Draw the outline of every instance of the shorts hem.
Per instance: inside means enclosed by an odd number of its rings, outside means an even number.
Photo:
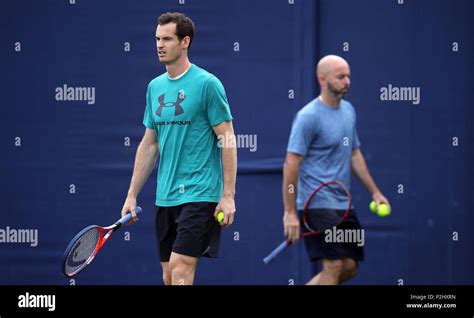
[[[174,247],[172,251],[173,252],[182,255],[190,257],[198,258],[203,257],[214,258],[218,258],[218,256],[213,254],[207,253],[204,254],[200,253],[191,253],[182,248],[178,247]]]
[[[158,207],[172,207],[190,203],[202,203],[200,202],[218,203],[219,201],[220,200],[214,197],[200,197],[198,198],[193,198],[177,201],[160,201],[156,200],[155,202],[155,206]]]

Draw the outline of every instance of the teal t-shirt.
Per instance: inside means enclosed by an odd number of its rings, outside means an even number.
[[[191,202],[219,202],[222,194],[223,182],[222,171],[221,150],[218,146],[218,139],[212,127],[232,119],[224,87],[217,77],[196,65],[192,65],[185,74],[176,79],[170,79],[167,72],[150,81],[147,89],[146,106],[143,123],[147,128],[154,129],[158,140],[160,151],[159,164],[157,176],[156,201],[156,206],[173,206]]]

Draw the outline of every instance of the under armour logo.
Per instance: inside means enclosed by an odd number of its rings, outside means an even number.
[[[158,97],[158,101],[160,105],[157,109],[156,114],[161,117],[163,107],[175,107],[175,116],[176,116],[185,112],[184,111],[181,105],[181,103],[185,100],[186,96],[181,92],[179,92],[177,97],[176,102],[165,102],[165,94],[163,94]]]

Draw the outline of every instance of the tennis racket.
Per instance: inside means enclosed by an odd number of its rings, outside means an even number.
[[[76,275],[83,270],[86,266],[90,264],[99,251],[114,232],[120,228],[124,224],[130,221],[132,217],[131,213],[128,213],[112,225],[107,227],[103,227],[96,225],[92,225],[85,228],[81,231],[71,240],[64,253],[62,261],[62,271],[66,276],[71,277]],[[141,213],[142,209],[137,206],[136,211],[137,214]]]
[[[302,220],[305,230],[301,235],[301,237],[315,236],[325,232],[328,229],[339,226],[349,216],[352,205],[350,192],[346,186],[341,181],[334,180],[322,184],[311,193],[304,205],[302,216]],[[343,210],[310,210],[309,207],[312,200],[322,200],[329,198],[343,203],[347,207]],[[273,261],[292,244],[290,240],[285,240],[280,244],[267,256],[262,260],[267,266]]]

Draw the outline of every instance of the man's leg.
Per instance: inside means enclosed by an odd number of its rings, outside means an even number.
[[[198,258],[188,256],[172,252],[169,264],[169,272],[171,275],[171,285],[191,285],[193,284]]]
[[[352,278],[356,276],[358,272],[358,269],[356,261],[350,258],[344,258],[343,261],[343,267],[339,280],[340,280],[339,284],[341,284]],[[320,272],[312,278],[311,279],[306,285],[319,285],[322,272]]]
[[[171,285],[172,282],[171,277],[171,272],[169,266],[169,261],[172,250],[173,243],[176,237],[176,233],[175,216],[177,211],[177,207],[157,207],[157,211],[155,221],[156,236],[161,265],[162,267],[162,275],[163,281],[165,285]]]
[[[322,259],[323,269],[320,274],[321,274],[319,280],[318,285],[337,285],[339,284],[344,265],[343,259],[328,260],[330,259]]]
[[[356,276],[358,272],[358,268],[357,263],[354,259],[350,258],[344,258],[343,260],[344,264],[343,269],[341,276],[341,284],[350,279]]]
[[[358,270],[357,261],[354,259],[363,260],[363,247],[352,243],[327,244],[320,235],[311,239],[305,239],[306,248],[307,248],[310,259],[322,259],[323,269],[308,281],[307,285],[341,284],[357,275]],[[355,211],[352,211],[348,218],[351,222],[342,223],[341,228],[345,230],[352,230],[363,231],[363,230],[357,217]],[[330,254],[332,258],[337,254],[341,259],[330,260],[324,257]],[[345,255],[354,255],[354,258],[345,257]]]
[[[322,272],[319,272],[319,273],[310,279],[306,284],[307,285],[319,285],[319,283],[321,275]]]
[[[343,260],[342,258],[343,265],[342,270],[340,274],[339,280],[339,284],[341,284],[357,275],[358,270],[356,261],[350,258],[344,258]],[[320,285],[320,280],[324,270],[319,273],[311,278],[312,279],[305,284],[307,285]],[[334,269],[335,267],[333,266],[328,266]],[[323,262],[324,264],[324,259]]]

